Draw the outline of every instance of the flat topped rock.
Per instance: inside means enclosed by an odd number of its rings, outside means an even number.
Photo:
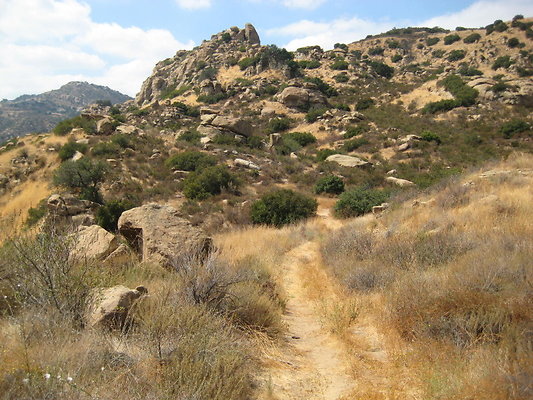
[[[151,203],[124,212],[119,219],[118,224],[119,231],[129,243],[132,248],[142,257],[143,261],[153,261],[170,268],[176,267],[176,261],[184,256],[196,254],[206,256],[212,250],[212,240],[200,229],[191,225],[186,219],[182,218],[177,210],[172,207]]]
[[[357,157],[345,155],[338,154],[334,154],[326,158],[326,161],[333,162],[334,162],[340,165],[348,167],[359,167],[366,166],[370,165],[370,163],[361,159]]]

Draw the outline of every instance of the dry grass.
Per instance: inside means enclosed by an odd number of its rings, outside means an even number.
[[[323,256],[333,274],[361,300],[361,309],[368,313],[386,335],[396,355],[400,355],[420,385],[427,399],[522,399],[531,398],[533,373],[531,281],[533,283],[533,226],[531,218],[533,214],[533,157],[517,155],[506,162],[451,182],[431,195],[435,200],[413,207],[406,202],[376,221],[356,220],[330,237],[322,246]]]

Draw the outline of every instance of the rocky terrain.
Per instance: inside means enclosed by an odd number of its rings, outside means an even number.
[[[362,399],[526,399],[531,397],[531,295],[531,207],[533,100],[533,20],[519,16],[478,29],[405,28],[325,50],[313,45],[293,52],[262,44],[254,26],[228,28],[195,48],[158,63],[135,98],[120,104],[90,104],[76,117],[59,122],[50,133],[12,139],[0,147],[0,257],[0,344],[0,391],[6,399],[56,398]]]
[[[97,101],[108,101],[113,104],[121,103],[130,99],[129,97],[106,87],[82,82],[70,82],[58,89],[37,95],[24,95],[12,100],[3,99],[0,103],[0,142],[30,133],[39,133],[48,132],[59,122],[65,119],[73,117],[78,114],[84,107]]]

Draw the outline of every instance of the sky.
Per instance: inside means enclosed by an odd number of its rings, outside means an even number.
[[[333,47],[334,43],[349,43],[396,27],[419,26],[439,26],[452,29],[458,26],[483,27],[497,19],[510,20],[515,14],[533,17],[533,0],[300,0],[0,0],[0,98],[12,99],[23,94],[35,94],[54,89],[73,80],[83,81],[108,86],[131,96],[135,95],[158,61],[172,56],[179,50],[192,48],[211,36],[232,26],[243,27],[247,21],[255,25],[263,44],[275,44],[291,50],[308,45],[320,45],[326,49]]]

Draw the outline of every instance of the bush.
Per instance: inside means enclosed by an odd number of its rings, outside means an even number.
[[[227,167],[223,166],[211,166],[205,168],[190,175],[184,180],[183,192],[186,197],[190,199],[202,200],[214,195],[218,195],[224,190],[236,189],[239,185],[237,180],[229,171]]]
[[[391,62],[396,63],[402,60],[403,58],[403,56],[399,54],[396,54],[391,57]]]
[[[374,47],[376,48],[370,48],[368,51],[368,55],[373,56],[381,56],[383,55],[385,50],[383,48],[379,47]]]
[[[72,129],[77,128],[82,128],[86,133],[91,134],[96,133],[96,121],[80,116],[76,117],[59,122],[53,130],[54,134],[62,136],[68,134]]]
[[[123,212],[135,207],[137,205],[132,202],[127,200],[113,200],[106,202],[103,206],[99,207],[96,213],[96,223],[106,230],[110,232],[116,232],[118,228],[118,220]]]
[[[315,78],[311,78],[306,77],[304,80],[311,83],[315,84],[320,92],[321,92],[328,97],[338,96],[337,95],[338,93],[335,88],[334,88],[325,82],[321,79],[317,77]]]
[[[349,63],[344,60],[336,60],[331,66],[330,68],[334,70],[347,70],[349,66]]]
[[[465,84],[463,80],[457,75],[451,75],[443,79],[440,83],[445,87],[445,89],[448,91],[454,96],[458,106],[463,106],[467,107],[475,104],[478,95],[478,91],[472,88]]]
[[[300,60],[302,61],[298,61],[298,66],[303,69],[315,69],[320,67],[321,65],[321,63],[317,60]]]
[[[186,151],[171,156],[165,161],[165,165],[169,168],[178,170],[189,171],[198,171],[207,167],[215,166],[217,160],[212,156],[206,153],[201,152],[197,151]]]
[[[465,64],[458,69],[458,73],[461,75],[466,76],[476,76],[483,75],[483,73],[479,70],[475,68],[471,67],[469,67]]]
[[[263,224],[272,225],[278,227],[299,221],[315,215],[318,205],[315,199],[288,189],[280,189],[267,194],[263,196],[258,200],[252,204],[251,211],[251,219],[254,224]]]
[[[369,64],[374,72],[380,76],[384,77],[388,79],[392,78],[394,72],[394,68],[386,64],[379,62],[373,61],[369,63]]]
[[[507,45],[509,48],[514,48],[519,47],[521,43],[518,38],[514,37],[509,39],[508,38]]]
[[[446,45],[450,45],[460,40],[460,36],[456,34],[452,34],[444,37],[444,44]]]
[[[513,62],[510,57],[511,56],[499,56],[495,61],[492,66],[492,70],[496,70],[500,68],[504,68],[506,69],[510,67],[513,63]]]
[[[511,86],[501,81],[499,81],[489,89],[495,93],[500,93],[505,91],[511,88]]]
[[[69,189],[74,190],[80,195],[80,198],[94,202],[101,203],[102,199],[99,190],[99,186],[104,181],[108,169],[106,164],[100,161],[93,162],[85,157],[77,161],[65,161],[56,171],[53,178],[54,185],[61,186]]]
[[[250,67],[250,66],[254,66],[256,65],[258,61],[256,58],[247,57],[242,59],[238,62],[239,68],[243,71]]]
[[[197,101],[202,103],[211,104],[215,104],[229,97],[229,94],[224,92],[219,92],[221,93],[211,94],[210,95],[206,94],[198,96]]]
[[[198,144],[202,135],[195,130],[190,130],[181,134],[178,138],[178,140],[183,141],[194,144]]]
[[[162,99],[169,99],[177,97],[183,94],[192,88],[190,87],[192,86],[187,85],[176,88],[176,84],[168,87],[161,92],[160,97]],[[139,110],[141,113],[145,110]],[[146,110],[147,112],[148,114],[148,110]],[[139,115],[143,115],[145,114],[141,114]]]
[[[222,41],[226,42],[227,43],[231,41],[231,34],[227,32],[224,32],[222,35]]]
[[[432,56],[436,58],[442,58],[445,54],[446,53],[445,50],[440,49],[432,52]]]
[[[63,161],[65,161],[72,158],[76,152],[84,153],[85,154],[88,148],[89,147],[85,144],[77,143],[73,141],[69,141],[59,149],[58,154],[59,158]]]
[[[503,32],[507,30],[508,29],[508,25],[506,24],[501,20],[496,20],[494,23],[494,30],[498,32]]]
[[[110,142],[101,142],[97,144],[91,149],[91,154],[95,156],[112,157],[117,156],[120,152],[120,146],[114,143]]]
[[[331,176],[326,176],[319,179],[315,185],[314,190],[316,194],[326,193],[331,194],[336,194],[336,195],[340,194],[345,191],[345,186],[343,181],[340,177],[333,175],[329,175]]]
[[[44,199],[40,201],[36,207],[31,207],[28,211],[28,216],[25,222],[25,225],[29,227],[35,226],[46,214],[47,212],[47,201]]]
[[[357,125],[359,126],[351,126],[347,128],[345,133],[343,136],[346,140],[363,133],[369,129],[366,126],[362,125]]]
[[[305,117],[307,122],[310,123],[316,122],[318,118],[322,116],[327,110],[328,109],[324,107],[320,107],[316,108],[317,107],[310,109],[307,113]]]
[[[198,117],[200,114],[198,107],[196,107],[190,106],[182,102],[176,102],[171,105],[177,108],[184,114],[188,116],[194,117]]]
[[[439,146],[442,142],[442,140],[439,135],[430,131],[426,131],[421,134],[421,136],[422,140],[430,142],[433,141],[437,143]]]
[[[464,50],[453,50],[453,51],[449,53],[448,58],[447,56],[448,61],[453,62],[463,59],[466,55],[466,51]]]
[[[371,211],[373,206],[381,205],[388,197],[388,194],[382,191],[371,189],[357,188],[342,194],[335,206],[335,215],[342,218],[348,218],[362,215]]]
[[[481,35],[478,33],[472,33],[463,39],[463,42],[467,44],[471,44],[476,42],[480,40],[481,39]]]
[[[342,73],[334,76],[335,81],[338,83],[345,83],[349,81],[349,77],[346,73]]]
[[[363,98],[357,102],[355,107],[356,111],[362,111],[367,109],[371,107],[375,104],[375,101],[373,99],[369,98]]]
[[[289,118],[283,117],[278,117],[270,120],[267,127],[266,132],[270,134],[271,133],[276,133],[285,131],[289,129],[291,125],[291,121]]]
[[[429,37],[431,38],[427,38],[426,42],[427,46],[432,46],[436,44],[440,41],[440,38],[436,37]]]
[[[357,138],[359,139],[354,139],[347,141],[343,144],[343,150],[347,152],[351,152],[355,150],[364,145],[368,144],[369,142],[367,139],[363,138]]]
[[[531,128],[529,124],[522,120],[515,119],[510,121],[503,124],[500,128],[500,133],[506,138],[511,138],[515,134],[523,132],[528,130]]]
[[[301,146],[304,147],[310,144],[316,143],[317,140],[315,136],[314,137],[311,133],[305,132],[292,132],[284,135],[284,137],[288,138],[296,142]]]
[[[320,162],[324,161],[331,155],[338,154],[339,152],[335,150],[331,149],[321,149],[316,152],[316,158],[318,162]]]
[[[394,40],[390,40],[388,41],[387,42],[388,48],[392,49],[396,49],[400,47],[400,43],[398,41]]]
[[[334,49],[338,49],[337,48],[347,51],[348,49],[348,45],[343,43],[335,43],[334,45]]]
[[[457,107],[458,107],[457,102],[454,100],[439,100],[441,101],[433,102],[429,103],[425,105],[422,111],[425,113],[434,114],[438,112],[444,111],[449,111]]]

